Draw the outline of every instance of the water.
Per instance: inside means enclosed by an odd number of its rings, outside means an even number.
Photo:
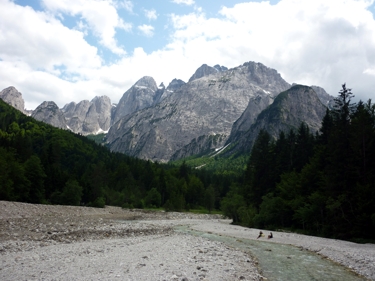
[[[271,281],[290,281],[294,280],[303,281],[321,280],[328,281],[348,281],[367,280],[357,275],[345,267],[326,259],[312,252],[294,246],[261,241],[256,240],[240,239],[192,230],[185,226],[177,227],[177,231],[193,235],[204,237],[211,240],[222,242],[232,247],[238,248],[249,253],[257,259],[262,275]]]

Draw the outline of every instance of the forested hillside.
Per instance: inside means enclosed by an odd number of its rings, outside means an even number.
[[[96,206],[101,207],[105,204],[127,207],[163,207],[168,210],[183,210],[193,208],[206,208],[210,210],[219,207],[219,201],[228,189],[229,181],[223,179],[218,176],[213,177],[201,171],[190,170],[184,163],[178,167],[163,165],[130,157],[123,154],[110,152],[107,148],[99,145],[85,137],[66,130],[61,130],[27,116],[0,100],[0,200],[9,200],[36,203],[77,205]]]
[[[0,100],[0,199],[36,203],[96,206],[101,207],[106,204],[132,208],[153,207],[179,211],[193,209],[220,209],[236,223],[250,227],[299,231],[309,234],[346,239],[375,239],[375,106],[371,101],[352,103],[353,93],[343,85],[332,110],[327,110],[319,133],[313,135],[303,122],[296,131],[281,132],[275,141],[266,130],[261,130],[249,155],[244,154],[225,159],[216,154],[205,158],[198,157],[168,165],[150,162],[111,152],[105,147],[83,136],[64,130],[58,129],[27,116]]]
[[[272,229],[290,229],[299,230],[306,233],[345,239],[363,238],[368,239],[375,239],[375,108],[370,99],[367,103],[360,102],[356,104],[352,103],[353,94],[344,84],[335,101],[334,109],[326,112],[319,135],[311,135],[306,125],[302,124],[297,132],[281,133],[276,141],[272,140],[269,134],[265,131],[260,132],[254,145],[251,154],[242,183],[232,185],[230,190],[222,202],[222,208],[226,214],[232,217],[234,222],[253,227]]]

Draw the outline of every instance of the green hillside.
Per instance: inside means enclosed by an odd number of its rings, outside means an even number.
[[[165,165],[137,159],[122,154],[110,152],[107,148],[86,137],[56,128],[28,117],[0,100],[0,199],[36,203],[96,206],[112,205],[142,208],[146,207],[180,211],[196,209],[209,211],[220,210],[237,224],[264,229],[282,229],[329,237],[359,241],[375,241],[375,105],[370,102],[354,104],[350,101],[353,95],[344,85],[335,101],[336,105],[331,111],[327,110],[319,134],[313,135],[303,122],[296,131],[282,132],[276,140],[263,130],[259,133],[249,154],[230,155],[215,151],[208,155],[191,157]]]
[[[153,207],[158,208],[163,207],[167,210],[184,210],[194,208],[204,208],[211,210],[218,208],[220,199],[229,187],[225,185],[227,181],[218,180],[213,177],[205,176],[204,180],[193,170],[184,165],[180,167],[163,165],[137,159],[118,153],[112,153],[105,147],[86,137],[78,135],[66,130],[61,130],[27,116],[0,100],[0,200],[9,200],[36,203],[77,205],[96,206],[101,207],[105,204],[127,207]]]

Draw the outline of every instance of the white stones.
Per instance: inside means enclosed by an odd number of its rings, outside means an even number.
[[[0,267],[0,280],[38,279],[79,280],[172,280],[171,277],[176,276],[178,281],[217,280],[263,280],[257,271],[255,261],[248,255],[223,244],[202,238],[174,232],[172,227],[180,225],[212,234],[233,236],[239,238],[256,239],[260,230],[252,229],[245,230],[238,226],[230,225],[228,221],[214,216],[164,212],[150,213],[137,210],[130,211],[112,207],[103,209],[61,206],[48,206],[17,203],[21,208],[3,210],[1,206],[10,206],[0,201]],[[368,279],[375,280],[375,245],[371,244],[362,245],[343,241],[286,233],[275,232],[272,243],[281,243],[292,244],[307,250],[314,251],[335,261],[339,262],[368,277]],[[117,217],[126,215],[138,221],[116,221],[94,217],[93,213],[107,218],[110,211]],[[23,219],[19,216],[27,216],[29,211],[29,219]],[[37,212],[37,206],[42,212]]]

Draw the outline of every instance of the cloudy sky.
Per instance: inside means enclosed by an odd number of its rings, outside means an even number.
[[[162,81],[166,86],[174,77],[187,81],[197,68],[205,63],[212,66],[218,64],[231,68],[249,61],[260,62],[278,71],[287,82],[322,86],[329,93],[336,96],[344,82],[361,100],[375,99],[375,0],[273,0],[269,1],[219,0],[0,0],[0,90],[13,85],[22,93],[27,109],[33,109],[44,101],[54,101],[61,107],[72,101],[90,100],[96,96],[108,95],[114,103],[118,102],[124,92],[143,76],[152,76],[159,85]]]

